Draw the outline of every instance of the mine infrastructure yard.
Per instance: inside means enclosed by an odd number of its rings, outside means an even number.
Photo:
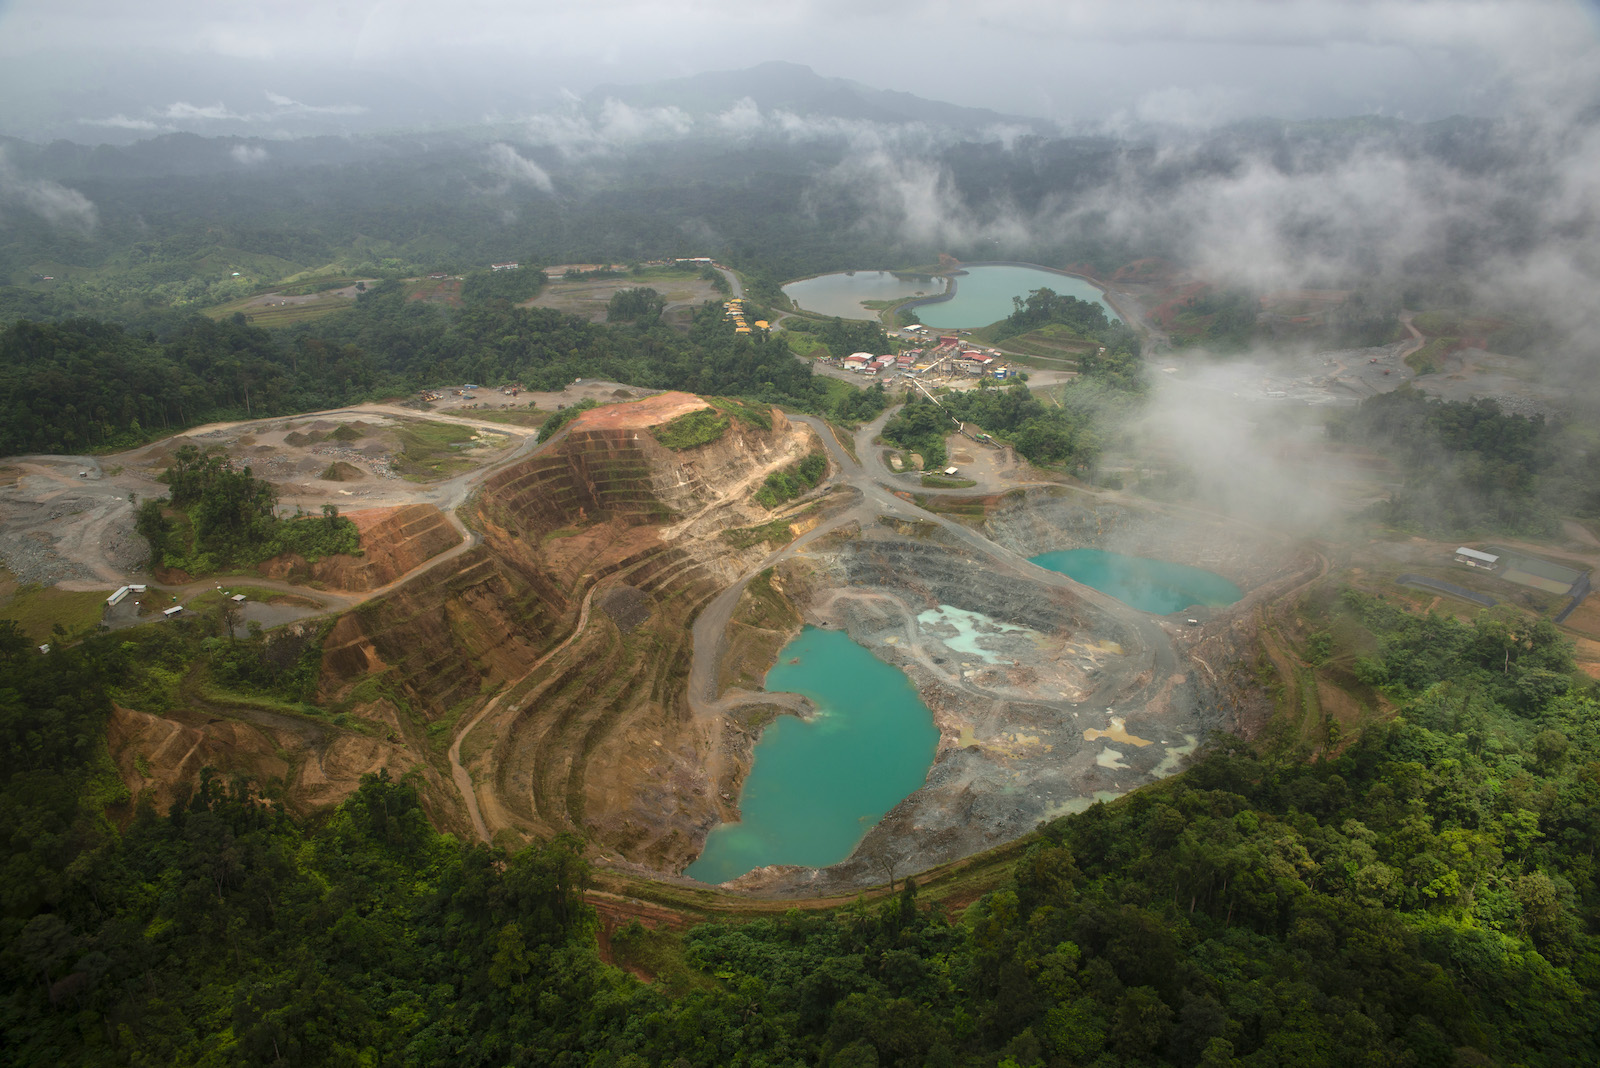
[[[558,394],[479,392],[428,409],[376,403],[302,416],[207,426],[114,457],[14,457],[0,464],[0,552],[10,573],[0,615],[19,610],[45,642],[52,613],[82,626],[166,626],[165,610],[245,595],[246,620],[316,636],[323,650],[315,707],[293,712],[233,703],[197,686],[177,708],[115,707],[110,751],[132,795],[167,805],[206,768],[280,783],[282,803],[304,813],[341,800],[372,770],[411,775],[437,825],[502,845],[569,831],[585,837],[610,894],[663,886],[693,898],[709,889],[683,875],[718,824],[736,822],[756,740],[773,717],[814,711],[800,694],[766,692],[761,682],[782,648],[805,624],[841,631],[908,677],[938,729],[937,751],[923,784],[870,827],[850,855],[827,867],[760,866],[721,888],[749,903],[849,894],[1009,844],[1048,819],[1118,796],[1178,769],[1208,731],[1258,731],[1272,710],[1255,668],[1258,647],[1282,659],[1293,645],[1294,606],[1303,592],[1351,574],[1435,606],[1438,591],[1393,585],[1396,574],[1448,563],[1448,548],[1414,542],[1335,550],[1205,512],[1064,484],[991,443],[951,438],[970,488],[934,490],[891,468],[878,435],[891,412],[855,431],[748,403],[583,381]],[[337,507],[361,529],[362,556],[269,560],[252,573],[200,578],[146,571],[132,503],[165,492],[157,477],[183,443],[221,449],[277,486],[281,509]],[[1029,561],[1040,552],[1101,548],[1205,569],[1236,583],[1243,597],[1229,606],[1153,615]],[[821,484],[769,510],[754,499],[766,478],[821,450],[828,462]],[[540,445],[536,427],[553,412],[587,398],[600,401]],[[1572,564],[1591,565],[1600,545],[1578,531]],[[1330,689],[1321,700],[1328,716],[1354,715]],[[105,596],[131,582],[146,589],[107,608]]]

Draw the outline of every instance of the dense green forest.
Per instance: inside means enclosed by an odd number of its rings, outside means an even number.
[[[327,818],[302,824],[271,802],[275,785],[203,780],[167,814],[125,796],[106,759],[104,725],[111,699],[141,700],[126,684],[152,685],[162,656],[225,658],[226,640],[204,637],[205,621],[96,636],[41,657],[9,623],[0,626],[0,824],[6,829],[0,900],[1,1016],[8,1063],[122,1065],[895,1065],[1048,1066],[1585,1065],[1600,1059],[1600,903],[1593,844],[1600,839],[1600,706],[1550,626],[1487,613],[1474,623],[1407,614],[1377,599],[1351,593],[1309,607],[1336,640],[1320,643],[1324,657],[1361,657],[1361,673],[1396,711],[1317,759],[1269,742],[1266,751],[1216,738],[1185,774],[1044,826],[1001,886],[958,915],[923,901],[911,880],[882,903],[692,929],[684,939],[623,929],[612,943],[682,953],[673,985],[648,985],[598,959],[582,843],[568,837],[510,854],[433,832],[409,783],[379,773]]]
[[[153,565],[181,569],[194,578],[236,567],[248,567],[280,554],[294,553],[311,562],[328,555],[360,553],[359,534],[353,522],[339,516],[337,506],[324,504],[321,517],[297,516],[286,518],[276,515],[277,494],[271,483],[254,477],[249,467],[236,468],[228,456],[184,444],[159,478],[171,488],[167,498],[148,499],[138,505],[136,529],[149,542]]]
[[[1026,297],[1013,297],[1014,310],[1009,316],[987,332],[988,339],[995,344],[1047,325],[1056,324],[1066,326],[1078,337],[1099,341],[1109,353],[1124,353],[1139,357],[1141,348],[1136,331],[1126,323],[1108,318],[1100,304],[1057,293],[1047,287],[1031,291]]]
[[[299,413],[456,382],[522,381],[529,389],[560,389],[577,378],[607,378],[644,387],[737,396],[851,420],[870,402],[832,392],[780,343],[765,335],[738,335],[714,302],[697,311],[688,335],[645,318],[637,325],[598,325],[548,309],[520,308],[494,295],[459,309],[409,300],[400,282],[383,282],[364,293],[343,314],[279,332],[253,328],[237,317],[219,323],[196,315],[164,335],[132,332],[113,324],[80,318],[56,323],[20,321],[0,335],[0,454],[123,448],[206,421]]]
[[[397,278],[437,271],[459,273],[508,259],[530,264],[627,261],[708,253],[742,269],[757,303],[783,305],[778,282],[834,270],[935,262],[940,252],[981,260],[986,248],[902,235],[898,219],[882,217],[876,197],[852,184],[817,180],[855,151],[849,138],[727,140],[690,138],[569,162],[553,149],[526,149],[555,179],[551,193],[506,184],[476,133],[415,138],[312,139],[272,145],[265,165],[242,169],[228,157],[236,142],[176,134],[121,148],[5,142],[18,173],[66,183],[96,205],[94,227],[57,226],[23,212],[0,235],[0,320],[90,315],[145,329],[171,313],[225,302],[304,275]],[[930,162],[947,170],[961,198],[987,214],[998,192],[1026,211],[1065,188],[1093,189],[1111,178],[1122,163],[1118,145],[1103,139],[1066,139],[1009,151],[997,144],[939,146]],[[1065,237],[1046,234],[1015,252],[1048,262],[1095,262],[1110,271],[1134,254],[1104,227]]]
[[[1583,511],[1583,499],[1559,500],[1562,491],[1573,492],[1571,481],[1552,483],[1544,478],[1556,465],[1559,453],[1555,431],[1543,419],[1504,412],[1493,398],[1456,403],[1437,400],[1409,387],[1365,399],[1359,407],[1329,420],[1328,433],[1336,441],[1359,442],[1390,457],[1404,484],[1379,510],[1381,519],[1402,528],[1446,535],[1479,531],[1545,535],[1557,527],[1555,505]]]

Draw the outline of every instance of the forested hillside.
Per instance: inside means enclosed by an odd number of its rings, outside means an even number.
[[[217,323],[197,315],[164,335],[132,332],[111,323],[77,318],[57,323],[20,321],[0,335],[0,455],[129,447],[207,421],[299,413],[456,382],[522,381],[532,389],[559,389],[576,378],[605,378],[646,387],[740,396],[826,414],[839,402],[783,344],[764,336],[737,335],[715,303],[698,313],[688,335],[660,325],[599,325],[546,309],[516,307],[501,299],[487,299],[458,310],[407,299],[402,285],[394,281],[374,286],[341,315],[282,332],[251,327],[238,318]]]
[[[1184,775],[1044,826],[1000,887],[961,912],[924,899],[910,880],[882,902],[740,924],[705,924],[683,937],[618,931],[617,953],[650,944],[673,984],[648,985],[598,959],[582,843],[564,838],[510,855],[432,832],[409,785],[377,774],[327,819],[301,825],[272,803],[274,784],[223,783],[212,777],[166,814],[123,795],[107,762],[102,729],[114,691],[155,669],[136,632],[93,637],[40,657],[9,624],[0,627],[0,739],[6,755],[0,817],[8,831],[0,877],[0,1021],[10,1064],[866,1065],[1173,1066],[1594,1064],[1600,1056],[1600,902],[1593,845],[1600,839],[1600,707],[1553,629],[1488,614],[1472,626],[1350,595],[1331,608],[1353,647],[1367,648],[1361,672],[1398,710],[1323,759],[1216,738]]]
[[[1361,442],[1391,457],[1404,484],[1380,510],[1383,520],[1398,527],[1448,535],[1478,531],[1545,534],[1557,528],[1557,506],[1589,512],[1594,497],[1566,480],[1549,480],[1563,451],[1569,453],[1564,465],[1575,475],[1571,444],[1565,451],[1558,444],[1558,433],[1540,416],[1530,417],[1503,411],[1497,401],[1487,398],[1468,403],[1439,401],[1413,389],[1406,388],[1365,399],[1360,406],[1329,421],[1329,434],[1334,440]]]

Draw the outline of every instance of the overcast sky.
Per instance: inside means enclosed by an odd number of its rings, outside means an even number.
[[[375,0],[0,0],[0,131],[28,134],[77,122],[86,141],[107,130],[224,132],[218,124],[255,123],[263,133],[284,133],[313,120],[331,128],[415,110],[422,121],[514,116],[559,92],[786,60],[878,87],[1067,123],[1155,121],[1201,126],[1256,114],[1295,118],[1377,113],[1420,120],[1595,100],[1599,60],[1597,0],[1120,0],[1093,3],[1069,0],[789,0],[777,5],[728,0]]]

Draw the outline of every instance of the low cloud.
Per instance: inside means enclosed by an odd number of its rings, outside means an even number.
[[[55,225],[63,225],[88,233],[97,225],[98,215],[95,204],[78,191],[47,179],[29,179],[19,173],[4,152],[0,148],[0,211],[17,206]]]
[[[240,144],[233,147],[230,151],[230,155],[234,160],[242,165],[251,166],[265,162],[269,157],[267,150],[259,146]]]
[[[264,95],[278,110],[273,114],[262,118],[278,118],[288,115],[317,115],[354,116],[366,114],[369,110],[366,106],[352,103],[336,104],[308,104],[283,95],[268,91]]]
[[[502,179],[505,186],[516,184],[528,184],[546,193],[553,193],[553,185],[549,173],[533,161],[522,157],[513,146],[502,142],[490,146],[488,152],[490,170]]]
[[[132,130],[145,131],[172,130],[172,126],[160,124],[148,119],[133,118],[120,114],[105,118],[81,118],[76,121],[83,125],[100,126]]]
[[[168,105],[161,113],[163,117],[175,121],[192,121],[247,120],[246,116],[233,112],[221,103],[211,105],[199,106],[183,101],[179,101]]]
[[[186,125],[207,125],[217,123],[265,124],[279,122],[289,118],[312,116],[360,116],[370,111],[366,106],[352,103],[328,104],[310,104],[267,90],[264,94],[271,107],[265,110],[249,112],[235,111],[224,103],[198,105],[182,100],[149,110],[146,116],[131,116],[121,113],[105,118],[79,118],[80,125],[107,127],[137,131],[172,132]]]

